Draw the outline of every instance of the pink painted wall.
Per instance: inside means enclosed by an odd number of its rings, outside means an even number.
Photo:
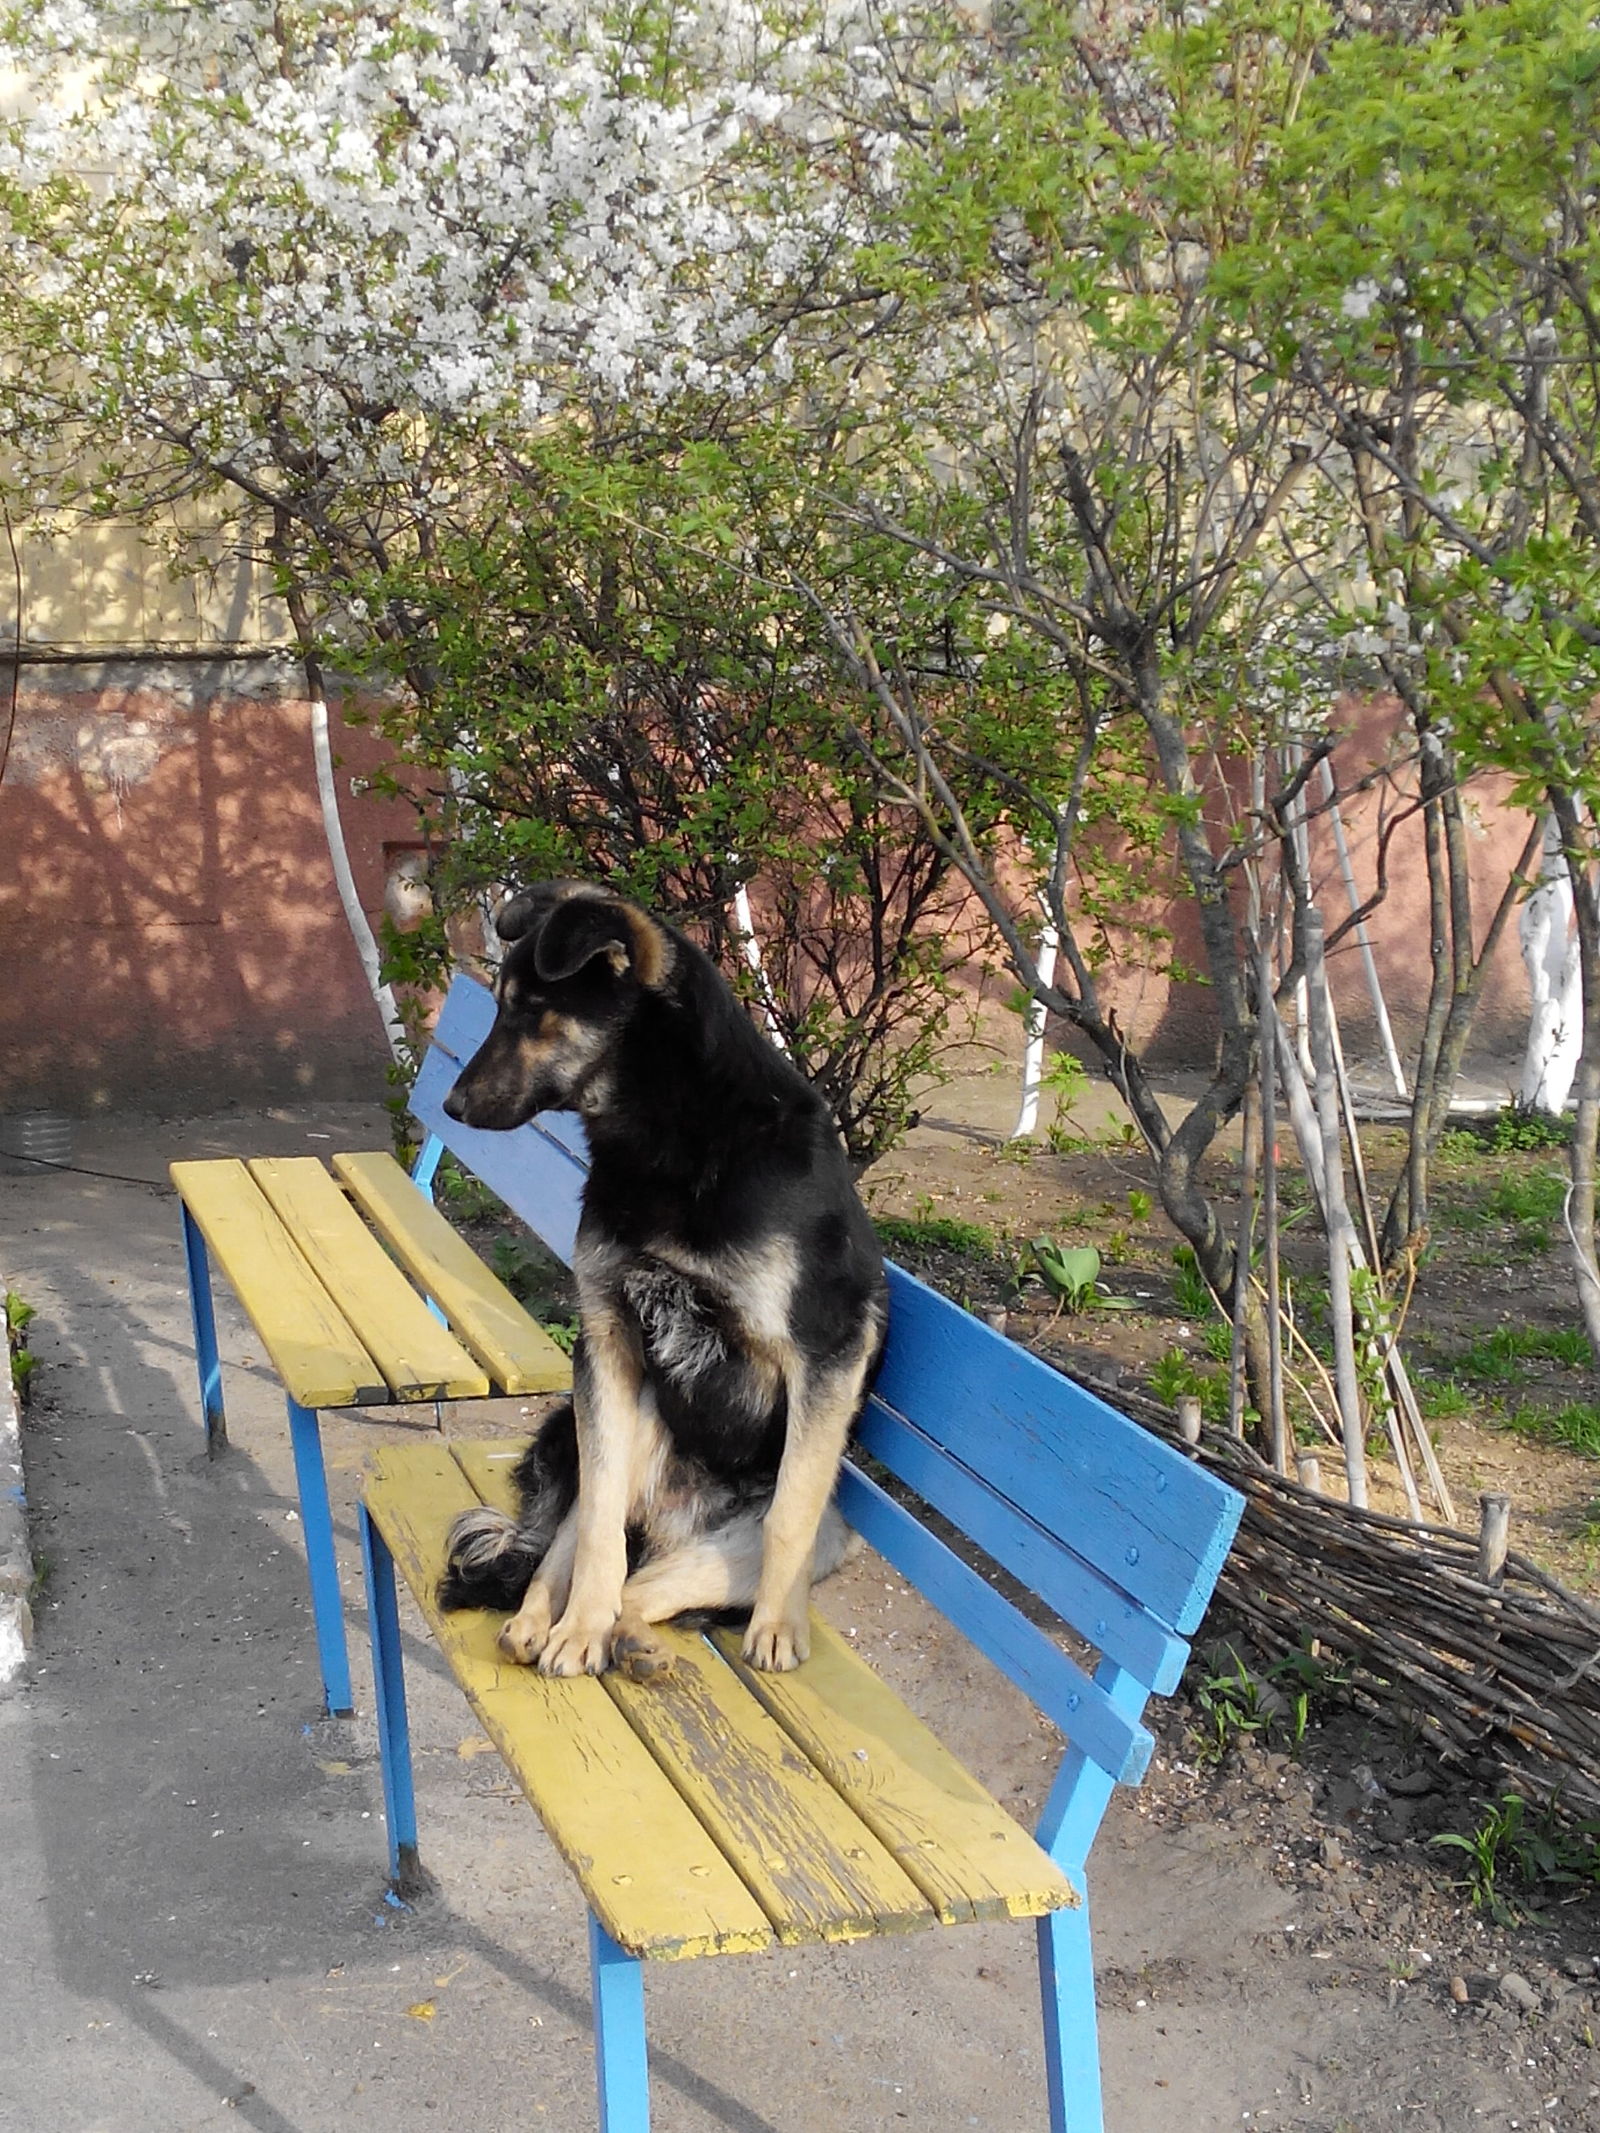
[[[388,1051],[340,905],[321,828],[306,706],[285,667],[217,661],[24,668],[0,808],[0,1106],[43,1104],[78,1112],[116,1103],[171,1111],[310,1095],[379,1097]],[[350,795],[350,777],[373,765],[373,740],[335,721],[341,801],[361,902],[374,919],[383,902],[386,846],[416,838],[415,819],[404,803]]]

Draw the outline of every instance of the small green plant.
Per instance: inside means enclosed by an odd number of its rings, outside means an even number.
[[[7,1289],[4,1300],[6,1343],[10,1364],[11,1383],[19,1404],[25,1404],[34,1372],[38,1366],[38,1358],[26,1347],[24,1338],[27,1327],[38,1314],[17,1292]]]
[[[570,1356],[574,1351],[581,1329],[581,1321],[576,1315],[566,1318],[545,1317],[540,1320],[543,1329],[557,1347]]]
[[[1447,1377],[1418,1379],[1416,1387],[1418,1400],[1424,1416],[1431,1420],[1445,1420],[1459,1418],[1474,1412],[1476,1404],[1471,1395],[1452,1377]]]
[[[1134,1299],[1112,1295],[1099,1280],[1102,1263],[1100,1252],[1093,1246],[1066,1246],[1046,1235],[1031,1239],[1019,1256],[1018,1277],[1037,1276],[1062,1309],[1077,1312],[1092,1310],[1132,1310],[1138,1307]]]
[[[1544,1112],[1528,1110],[1512,1105],[1489,1117],[1449,1129],[1440,1137],[1439,1152],[1452,1157],[1464,1158],[1485,1153],[1504,1154],[1535,1151],[1567,1146],[1571,1138],[1571,1121]]]
[[[1461,1851],[1467,1859],[1466,1877],[1459,1885],[1467,1890],[1474,1908],[1485,1911],[1502,1927],[1538,1919],[1538,1914],[1520,1897],[1508,1893],[1507,1883],[1513,1881],[1524,1891],[1546,1886],[1600,1885],[1600,1822],[1563,1823],[1552,1806],[1530,1816],[1526,1801],[1509,1792],[1486,1805],[1481,1819],[1470,1832],[1443,1831],[1429,1840],[1435,1846]]]
[[[1230,1364],[1232,1358],[1233,1326],[1230,1321],[1214,1319],[1200,1327],[1199,1337],[1208,1355],[1217,1363]]]
[[[1146,1191],[1136,1188],[1130,1188],[1127,1193],[1127,1201],[1130,1218],[1137,1223],[1147,1222],[1151,1217],[1153,1210],[1152,1196]]]
[[[1566,1198],[1567,1181],[1560,1173],[1540,1171],[1521,1176],[1506,1176],[1499,1179],[1483,1201],[1484,1211],[1493,1219],[1522,1224],[1547,1225],[1559,1217]]]
[[[1148,1383],[1153,1396],[1168,1406],[1175,1406],[1181,1397],[1194,1396],[1200,1400],[1203,1418],[1214,1424],[1225,1423],[1228,1417],[1229,1389],[1227,1374],[1214,1370],[1202,1370],[1184,1349],[1173,1346],[1148,1371]]]
[[[1569,1402],[1553,1411],[1529,1406],[1516,1409],[1507,1415],[1505,1426],[1513,1432],[1558,1445],[1586,1456],[1600,1458],[1600,1406],[1587,1402]]]
[[[1590,1368],[1592,1355],[1586,1334],[1578,1327],[1541,1328],[1505,1324],[1478,1338],[1453,1365],[1456,1375],[1479,1381],[1517,1383],[1525,1374],[1522,1366],[1529,1361],[1551,1361],[1573,1370]]]
[[[1172,1252],[1174,1300],[1181,1315],[1187,1319],[1202,1321],[1212,1316],[1216,1308],[1209,1285],[1200,1271],[1194,1249],[1187,1244],[1179,1244]]]
[[[503,1203],[483,1181],[462,1167],[453,1158],[447,1157],[441,1161],[435,1177],[435,1195],[453,1221],[468,1222],[488,1219],[503,1213]]]
[[[881,1243],[888,1249],[912,1252],[920,1250],[940,1249],[971,1257],[990,1259],[996,1255],[997,1245],[993,1233],[983,1225],[933,1215],[928,1201],[929,1212],[909,1218],[878,1216],[873,1219]]]
[[[1303,1744],[1315,1700],[1338,1692],[1346,1678],[1306,1647],[1288,1653],[1264,1667],[1253,1667],[1232,1645],[1222,1645],[1207,1663],[1191,1670],[1190,1689],[1203,1723],[1195,1745],[1200,1761],[1216,1762],[1244,1739],[1281,1740],[1290,1752],[1297,1752]]]

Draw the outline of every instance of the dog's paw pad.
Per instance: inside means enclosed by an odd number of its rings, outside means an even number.
[[[625,1631],[614,1638],[612,1648],[612,1665],[629,1679],[640,1684],[660,1680],[672,1672],[674,1665],[673,1654],[649,1634]]]

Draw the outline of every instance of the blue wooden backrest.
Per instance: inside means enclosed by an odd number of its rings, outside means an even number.
[[[1048,1605],[1099,1657],[1094,1677],[1001,1594],[984,1575],[854,1462],[841,1475],[840,1505],[853,1525],[1035,1700],[1090,1760],[1115,1781],[1138,1782],[1154,1744],[1137,1717],[1143,1694],[1174,1689],[1237,1527],[1243,1502],[1238,1493],[1106,1404],[893,1265],[888,1345],[857,1437],[861,1449]],[[444,1117],[442,1099],[493,1023],[494,999],[479,982],[456,978],[411,1096],[411,1112],[561,1257],[570,1263],[587,1160],[582,1125],[568,1114],[546,1114],[512,1134],[473,1131]]]

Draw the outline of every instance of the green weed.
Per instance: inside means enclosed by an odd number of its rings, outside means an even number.
[[[446,1156],[440,1163],[434,1182],[435,1199],[443,1203],[444,1210],[453,1221],[468,1222],[489,1219],[503,1213],[503,1203],[483,1181],[459,1165],[453,1158]]]
[[[1600,1406],[1586,1402],[1569,1402],[1554,1411],[1526,1406],[1507,1414],[1505,1425],[1510,1431],[1542,1441],[1553,1443],[1589,1457],[1600,1458]]]
[[[874,1224],[881,1242],[887,1249],[911,1252],[938,1249],[981,1259],[994,1258],[997,1249],[995,1235],[985,1226],[952,1218],[920,1214],[912,1218],[874,1217]]]
[[[1432,1379],[1418,1379],[1416,1386],[1417,1397],[1424,1416],[1431,1420],[1445,1420],[1463,1417],[1476,1411],[1478,1403],[1454,1378],[1446,1376]]]
[[[1225,1423],[1228,1416],[1229,1386],[1226,1374],[1200,1367],[1183,1348],[1172,1347],[1149,1370],[1147,1379],[1152,1395],[1167,1405],[1174,1406],[1181,1397],[1191,1396],[1199,1398],[1203,1417],[1214,1424]]]
[[[1549,1807],[1532,1816],[1522,1797],[1509,1793],[1486,1805],[1481,1820],[1468,1832],[1442,1832],[1429,1840],[1432,1845],[1461,1851],[1468,1861],[1464,1886],[1475,1909],[1486,1911],[1498,1925],[1508,1926],[1539,1917],[1520,1896],[1509,1893],[1507,1883],[1514,1882],[1523,1892],[1547,1886],[1600,1885],[1600,1821],[1565,1826]]]
[[[1504,1325],[1477,1339],[1452,1365],[1456,1375],[1487,1382],[1518,1382],[1525,1374],[1522,1366],[1531,1361],[1550,1361],[1571,1369],[1588,1369],[1593,1359],[1586,1334],[1578,1327],[1543,1328]]]
[[[25,1344],[24,1337],[27,1328],[37,1315],[36,1309],[25,1301],[17,1292],[7,1289],[4,1295],[5,1342],[9,1357],[11,1383],[19,1406],[26,1403],[32,1376],[38,1365],[38,1359]]]
[[[1202,1321],[1212,1316],[1216,1308],[1209,1285],[1200,1271],[1193,1247],[1181,1243],[1172,1251],[1174,1300],[1180,1315],[1188,1319]]]
[[[1253,1667],[1230,1645],[1222,1645],[1207,1662],[1190,1669],[1189,1687],[1203,1724],[1194,1745],[1200,1762],[1217,1762],[1244,1739],[1279,1740],[1293,1753],[1301,1747],[1316,1703],[1338,1693],[1347,1678],[1308,1648],[1296,1649],[1262,1668]]]

